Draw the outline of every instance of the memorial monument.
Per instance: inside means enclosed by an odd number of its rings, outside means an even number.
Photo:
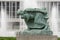
[[[28,8],[24,10],[21,10],[19,12],[17,12],[18,15],[21,15],[21,18],[25,20],[26,23],[28,28],[29,28],[23,31],[23,32],[20,32],[20,38],[21,40],[30,40],[29,38],[32,38],[31,40],[34,40],[37,39],[37,38],[39,36],[41,38],[42,36],[41,35],[48,35],[48,36],[52,36],[53,35],[53,32],[51,31],[48,22],[47,21],[48,20],[48,14],[46,10],[46,8],[39,9],[39,8]],[[36,39],[35,36],[32,37],[31,35],[38,35],[38,36],[36,36]],[[28,37],[28,39],[23,39]],[[48,40],[48,37],[47,37],[47,40]],[[34,37],[34,39],[33,38]],[[23,35],[23,36],[22,36]],[[26,36],[25,35],[26,35]],[[28,36],[27,36],[28,35]],[[40,36],[39,35],[40,35]],[[44,36],[43,36],[44,37]],[[51,38],[50,39],[51,39]],[[43,39],[44,40],[44,39]]]
[[[22,33],[23,34],[28,34],[35,35],[33,34],[46,35],[52,35],[54,33],[50,30],[49,25],[47,21],[48,19],[46,8],[38,9],[40,8],[30,8],[23,10],[19,12],[18,13],[19,16],[20,14],[25,21],[28,27],[29,28]]]

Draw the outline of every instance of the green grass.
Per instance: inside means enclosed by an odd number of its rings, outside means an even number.
[[[0,40],[16,40],[16,37],[0,37]]]
[[[60,40],[60,38],[57,39]]]
[[[0,37],[0,40],[16,40],[16,37]],[[57,39],[60,40],[60,38]]]

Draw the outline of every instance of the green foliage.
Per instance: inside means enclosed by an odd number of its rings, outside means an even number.
[[[60,40],[60,38],[57,39]]]
[[[14,37],[0,37],[0,40],[16,40],[16,38]]]

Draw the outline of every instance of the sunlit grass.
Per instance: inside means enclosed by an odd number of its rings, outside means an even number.
[[[0,40],[16,40],[16,37],[0,37]]]
[[[57,39],[60,40],[60,38]]]
[[[16,37],[0,37],[0,40],[16,40]],[[57,39],[60,40],[60,38]]]

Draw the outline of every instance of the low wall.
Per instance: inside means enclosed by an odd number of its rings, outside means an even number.
[[[16,35],[16,40],[57,40],[57,36],[53,36],[45,35]]]

